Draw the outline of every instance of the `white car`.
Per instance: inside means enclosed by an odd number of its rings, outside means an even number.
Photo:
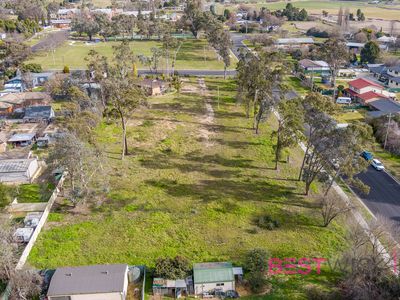
[[[376,170],[381,171],[385,169],[382,163],[377,159],[373,159],[371,163],[371,164]]]

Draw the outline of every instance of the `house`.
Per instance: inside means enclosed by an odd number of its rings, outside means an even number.
[[[17,133],[13,135],[8,139],[7,143],[12,145],[14,147],[23,147],[34,144],[36,140],[36,133]]]
[[[389,88],[394,89],[398,89],[400,92],[400,65],[395,66],[387,67],[387,74],[389,78],[388,79],[388,84]]]
[[[30,80],[32,80],[32,82],[30,82],[29,86],[33,87],[42,86],[54,76],[54,72],[49,72],[33,73],[34,72],[30,73]],[[19,75],[17,71],[17,75],[9,80],[5,83],[5,89],[10,88],[19,89],[20,92],[24,91],[24,89],[26,89],[24,81],[20,72],[19,71]]]
[[[313,39],[314,38],[280,38],[276,40],[276,44],[278,48],[294,48],[303,46],[307,46],[311,45],[315,43]]]
[[[39,170],[39,165],[37,159],[33,158],[28,159],[6,159],[0,160],[0,182],[7,183],[30,183]]]
[[[163,94],[166,90],[167,88],[167,84],[163,81],[156,79],[143,79],[143,80],[135,82],[136,85],[141,87],[146,93],[146,94],[150,96],[159,95]]]
[[[210,263],[200,263],[194,264],[193,269],[193,273],[194,291],[196,295],[199,295],[217,290],[225,292],[229,290],[235,290],[235,275],[242,275],[243,273],[242,268],[234,268],[231,263],[227,262],[212,262]]]
[[[4,95],[0,97],[0,103],[7,103],[12,105],[14,111],[17,108],[23,108],[28,106],[37,105],[46,105],[50,104],[52,100],[49,94],[42,92],[25,92],[21,93],[15,93]]]
[[[51,106],[30,106],[25,109],[24,118],[23,116],[24,121],[31,122],[42,122],[40,121],[51,122],[55,117],[55,113]]]
[[[125,300],[127,295],[128,285],[128,265],[124,264],[116,264],[112,265],[98,265],[75,267],[65,267],[57,269],[51,279],[47,294],[48,300],[107,300]]]
[[[71,9],[64,8],[62,8],[58,10],[56,18],[59,19],[68,19],[70,20],[74,18],[76,14],[78,14],[80,13],[80,9],[70,8]]]
[[[14,232],[13,237],[16,242],[24,243],[28,243],[34,231],[34,228],[19,228]]]
[[[51,20],[51,25],[56,28],[63,29],[67,29],[71,27],[72,20],[66,19],[57,19],[55,20]]]
[[[368,103],[370,101],[379,99],[384,98],[388,98],[388,93],[385,91],[383,86],[379,84],[364,78],[359,78],[349,82],[349,88],[345,89],[345,94],[350,97],[354,100],[364,104]]]
[[[179,298],[183,296],[181,295],[186,295],[188,294],[188,290],[186,281],[182,279],[173,280],[169,280],[161,278],[154,278],[153,281],[153,285],[152,287],[153,291],[153,295],[168,296],[170,296],[174,298]]]
[[[0,116],[3,116],[11,114],[13,111],[13,105],[12,105],[9,103],[4,102],[0,102]]]
[[[367,104],[374,110],[368,114],[371,116],[376,117],[383,115],[392,114],[400,114],[400,104],[390,99],[379,99],[377,100],[371,101]]]
[[[366,43],[351,42],[347,42],[346,45],[352,53],[357,53],[361,52],[361,49],[364,48],[365,44]],[[380,44],[379,47],[382,50],[387,50],[388,48],[388,46],[383,44]]]
[[[329,74],[330,70],[329,65],[327,62],[323,61],[315,61],[308,59],[303,59],[299,61],[299,65],[302,70],[306,73],[325,73]]]

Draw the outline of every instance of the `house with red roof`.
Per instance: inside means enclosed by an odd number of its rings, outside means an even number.
[[[345,89],[345,93],[350,97],[355,100],[363,104],[366,104],[372,101],[380,99],[385,99],[389,98],[386,91],[385,91],[383,86],[370,80],[363,78],[359,78],[349,82],[349,88]]]

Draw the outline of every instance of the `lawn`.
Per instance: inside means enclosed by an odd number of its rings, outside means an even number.
[[[112,47],[118,44],[118,42],[111,42],[89,43],[78,41],[68,41],[60,47],[56,49],[54,53],[51,50],[37,54],[28,62],[41,64],[44,70],[55,69],[61,70],[66,65],[73,69],[82,69],[86,68],[86,63],[85,58],[92,49],[109,58],[112,58]],[[176,69],[198,69],[223,70],[223,62],[218,60],[216,52],[209,46],[205,40],[186,39],[184,42],[177,56]],[[156,41],[132,41],[130,44],[135,55],[140,55],[151,56],[151,48],[156,47],[161,47],[161,43]],[[165,69],[165,60],[161,59],[158,69]],[[235,69],[236,59],[232,55],[232,63],[231,68]],[[138,65],[142,69],[147,69],[147,66]]]
[[[327,228],[320,227],[321,218],[313,197],[304,197],[304,184],[296,180],[302,155],[298,147],[290,152],[290,163],[281,162],[279,171],[273,170],[274,162],[272,128],[276,128],[276,120],[272,117],[261,126],[261,134],[255,135],[251,129],[251,120],[246,118],[242,107],[235,102],[235,81],[210,78],[205,80],[211,94],[214,111],[214,123],[207,125],[204,120],[206,111],[203,97],[198,94],[198,86],[194,79],[184,84],[181,95],[173,94],[150,98],[150,108],[134,112],[128,131],[129,147],[132,153],[123,161],[119,160],[120,146],[120,129],[115,125],[101,124],[95,133],[99,149],[104,149],[107,168],[102,176],[108,175],[110,189],[105,199],[91,199],[90,213],[80,214],[69,212],[65,205],[53,212],[30,255],[29,262],[37,268],[52,268],[61,266],[106,263],[144,264],[151,268],[159,257],[182,255],[187,257],[193,262],[216,261],[231,261],[242,266],[244,254],[252,248],[264,248],[274,257],[334,257],[344,248],[345,220],[339,220]],[[332,284],[331,279],[336,276],[325,267],[321,275],[297,276],[270,279],[274,282],[273,296],[269,299],[276,299],[283,295],[288,299],[305,299],[304,291],[310,283],[330,288]],[[278,229],[269,230],[259,227],[257,221],[262,216],[270,216],[281,224]]]
[[[349,8],[350,12],[355,14],[357,9],[360,8],[364,13],[367,18],[381,18],[387,20],[399,20],[400,6],[398,3],[395,5],[389,5],[379,4],[379,6],[369,4],[365,1],[331,1],[323,0],[319,1],[311,0],[291,1],[294,6],[300,8],[305,8],[310,13],[314,13],[321,14],[323,9],[330,14],[337,14],[340,7]],[[283,9],[287,5],[287,1],[281,1],[266,3],[263,1],[257,1],[256,5],[249,1],[243,1],[253,6],[257,6],[258,8],[265,7],[271,10]],[[225,7],[222,5],[217,5],[218,13],[222,12]],[[231,5],[228,9],[236,10],[239,6]]]
[[[48,199],[50,194],[51,187],[50,187],[46,190],[39,185],[40,184],[21,184],[23,185],[19,185],[16,189],[17,197],[19,203],[29,203],[46,202]]]

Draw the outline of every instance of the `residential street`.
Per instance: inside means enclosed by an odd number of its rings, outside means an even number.
[[[366,172],[356,176],[371,188],[369,195],[364,195],[356,191],[357,194],[367,206],[376,216],[381,215],[389,219],[400,223],[400,185],[389,175],[385,172],[380,172],[376,170],[371,166],[369,166]]]

